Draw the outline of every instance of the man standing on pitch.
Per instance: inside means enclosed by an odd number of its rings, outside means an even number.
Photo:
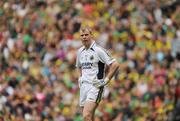
[[[83,118],[84,121],[94,121],[94,117],[95,111],[102,97],[104,86],[108,84],[113,76],[115,74],[119,67],[119,65],[116,60],[111,57],[107,52],[107,51],[98,45],[96,43],[93,39],[92,36],[92,32],[90,28],[88,27],[82,27],[80,30],[80,37],[83,45],[82,47],[78,49],[76,61],[76,66],[78,69],[80,75],[79,77],[80,97],[80,107],[82,108]],[[105,73],[105,69],[107,65],[108,69],[108,71],[106,75]]]

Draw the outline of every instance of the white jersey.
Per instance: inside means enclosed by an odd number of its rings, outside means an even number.
[[[104,77],[105,65],[109,65],[115,61],[106,51],[106,50],[96,44],[95,42],[95,40],[87,50],[84,46],[79,49],[77,53],[76,63],[76,67],[81,69],[82,74],[81,77],[84,83],[85,82],[92,83],[92,82],[95,78],[99,79],[103,79]]]

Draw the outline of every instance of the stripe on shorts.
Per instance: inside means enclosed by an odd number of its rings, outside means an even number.
[[[104,87],[100,87],[97,98],[96,99],[96,103],[99,103],[101,101],[102,95],[102,94]]]

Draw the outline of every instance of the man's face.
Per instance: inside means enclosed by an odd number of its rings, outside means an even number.
[[[80,30],[80,37],[83,44],[83,45],[87,47],[88,46],[90,46],[91,42],[91,35],[88,29],[84,29],[86,30]]]

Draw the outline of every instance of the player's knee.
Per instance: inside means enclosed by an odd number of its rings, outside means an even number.
[[[83,115],[83,120],[86,121],[92,121],[92,120],[91,117],[92,119],[92,114],[89,112],[84,112]]]

